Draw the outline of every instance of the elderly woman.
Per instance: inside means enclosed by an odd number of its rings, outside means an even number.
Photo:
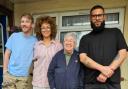
[[[49,66],[48,73],[48,78],[50,86],[50,89],[82,89],[80,85],[82,84],[81,75],[80,75],[81,73],[80,68],[79,55],[77,51],[75,50],[76,44],[76,34],[72,32],[73,33],[67,33],[64,37],[64,49],[60,51],[54,56],[52,61],[51,62]]]

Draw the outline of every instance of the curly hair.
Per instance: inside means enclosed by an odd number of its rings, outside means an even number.
[[[34,31],[35,29],[37,39],[39,40],[43,40],[44,38],[41,32],[41,25],[44,23],[48,23],[50,25],[51,29],[51,33],[50,37],[51,39],[55,39],[57,31],[56,26],[56,24],[53,18],[49,16],[44,16],[42,17],[43,16],[39,17],[36,19],[35,27]]]

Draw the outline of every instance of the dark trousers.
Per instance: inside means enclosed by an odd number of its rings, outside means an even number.
[[[121,88],[120,84],[112,84],[106,83],[108,84],[85,84],[84,89],[121,89]]]

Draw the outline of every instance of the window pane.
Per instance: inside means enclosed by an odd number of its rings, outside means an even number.
[[[88,24],[89,24],[89,15],[76,15],[72,16],[63,16],[62,19],[62,25],[63,27],[70,26],[82,26]]]
[[[107,16],[106,23],[110,24],[111,23],[117,23],[118,25],[119,21],[119,13],[109,13],[105,15]]]
[[[56,17],[52,17],[55,22],[56,22]]]
[[[62,27],[73,26],[82,26],[89,25],[90,24],[90,20],[89,15],[74,15],[72,16],[62,16]],[[115,23],[118,24],[119,24],[119,13],[107,13],[106,15],[107,17],[106,22],[107,24],[111,24],[114,23],[115,25]]]

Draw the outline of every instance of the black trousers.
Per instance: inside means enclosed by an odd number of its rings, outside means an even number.
[[[84,89],[121,89],[121,88],[120,84],[112,84],[106,83],[108,84],[85,84]]]

